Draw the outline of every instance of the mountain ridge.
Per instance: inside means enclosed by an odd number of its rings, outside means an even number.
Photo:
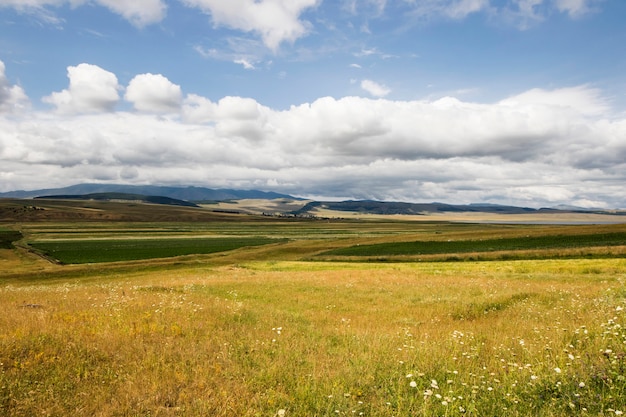
[[[116,184],[106,184],[84,183],[65,187],[34,190],[27,191],[22,190],[0,193],[0,198],[14,198],[27,199],[55,195],[81,195],[105,193],[120,193],[150,196],[161,196],[186,201],[219,201],[245,199],[274,199],[281,198],[300,199],[286,194],[256,190],[216,189],[203,187],[187,186],[132,185]]]
[[[215,189],[193,186],[175,186],[141,185],[83,183],[65,187],[26,191],[22,190],[0,193],[0,198],[33,199],[37,198],[58,199],[66,198],[77,199],[114,199],[115,194],[125,194],[124,200],[136,195],[136,200],[169,205],[192,205],[210,202],[222,202],[242,200],[272,200],[285,199],[302,202],[304,206],[295,210],[284,210],[285,214],[298,216],[311,215],[316,208],[326,208],[339,211],[378,214],[397,214],[418,215],[426,213],[461,212],[476,212],[500,214],[563,213],[588,213],[626,215],[626,210],[588,209],[571,206],[560,206],[548,208],[533,208],[487,203],[453,204],[438,202],[424,203],[366,200],[349,200],[336,202],[328,201],[313,201],[285,194],[255,190]]]

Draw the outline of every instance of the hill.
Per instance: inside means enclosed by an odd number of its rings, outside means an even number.
[[[394,215],[394,214],[417,215],[428,213],[480,212],[485,213],[510,214],[521,214],[534,213],[540,211],[545,211],[551,209],[536,209],[511,206],[484,204],[454,205],[442,203],[417,203],[395,202],[386,202],[366,200],[362,201],[322,202],[318,201],[310,202],[295,213],[301,215],[311,212],[318,208],[321,208],[338,211],[355,212],[369,214]]]
[[[270,199],[285,198],[296,199],[291,196],[279,193],[254,190],[214,189],[191,186],[187,187],[140,185],[106,184],[91,184],[79,184],[61,188],[43,189],[27,191],[15,191],[0,193],[0,198],[13,198],[26,199],[54,195],[80,195],[104,193],[120,193],[147,196],[159,196],[186,201],[218,201],[248,199]]]
[[[161,196],[146,196],[137,194],[119,193],[90,193],[92,194],[74,195],[54,195],[35,197],[35,199],[76,200],[118,201],[131,201],[147,203],[191,207],[199,207],[198,205],[187,201]]]

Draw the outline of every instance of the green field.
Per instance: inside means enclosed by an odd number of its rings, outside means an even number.
[[[564,249],[605,246],[626,246],[626,233],[622,232],[614,233],[570,234],[530,236],[511,238],[483,239],[477,240],[470,238],[462,240],[448,240],[444,241],[436,240],[401,242],[391,242],[369,245],[357,245],[325,252],[320,255],[325,256],[385,256],[408,255],[452,254],[476,252],[510,251],[531,250]]]
[[[206,254],[232,250],[244,247],[263,245],[281,242],[282,240],[257,237],[248,238],[242,237],[231,238],[217,237],[215,238],[167,238],[133,239],[73,240],[38,242],[29,245],[39,252],[64,264],[99,263],[173,257],[187,255]]]
[[[129,215],[122,206],[99,203],[89,221],[63,221],[67,215],[83,216],[85,211],[72,202],[70,214],[56,201],[40,211],[12,214],[46,216],[35,221],[3,222],[0,234],[8,243],[0,252],[0,416],[282,416],[286,417],[335,416],[620,416],[626,411],[626,225],[561,225],[471,224],[383,219],[365,221],[256,218],[252,216],[211,217],[190,209],[189,216],[174,222],[167,208],[152,208],[151,221],[119,221]],[[499,255],[486,261],[471,260],[474,252]],[[141,204],[128,209],[140,219]]]
[[[13,247],[13,242],[20,240],[23,236],[19,232],[11,230],[0,228],[0,249],[9,249]]]

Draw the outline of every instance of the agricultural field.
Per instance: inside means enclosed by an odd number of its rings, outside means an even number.
[[[180,209],[171,217],[163,207],[139,220],[141,207],[133,206],[130,214],[117,205],[113,213],[103,205],[92,208],[97,217],[85,219],[79,206],[53,216],[52,209],[25,212],[26,219],[2,222],[0,231],[0,367],[0,415],[15,416],[525,416],[619,416],[626,412],[626,224],[588,225],[485,224],[387,219],[352,220],[272,219],[250,216],[212,215]],[[75,214],[84,220],[66,221]]]

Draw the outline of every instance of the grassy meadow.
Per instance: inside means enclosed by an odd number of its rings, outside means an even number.
[[[573,415],[612,416],[626,413],[626,248],[616,243],[600,244],[597,235],[625,233],[624,225],[586,226],[484,225],[437,222],[257,220],[243,216],[241,221],[186,222],[48,221],[5,223],[0,231],[22,239],[12,248],[0,248],[0,368],[0,415],[19,416],[568,416]],[[141,239],[157,241],[228,239],[269,239],[212,253],[170,254],[161,258],[59,264],[31,248],[44,244],[84,244],[129,241],[136,245]],[[544,236],[584,236],[573,246],[505,248],[491,260],[471,259],[477,254],[447,253],[459,260],[388,257],[385,262],[357,254],[343,261],[324,254],[328,251],[399,242],[493,241],[500,239],[527,241]]]

